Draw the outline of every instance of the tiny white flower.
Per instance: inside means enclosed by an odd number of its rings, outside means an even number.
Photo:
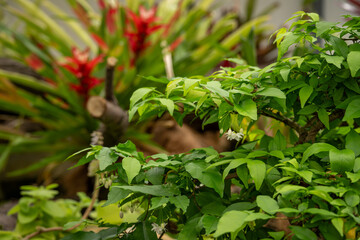
[[[244,136],[243,129],[240,129],[240,131],[238,133],[229,129],[225,135],[226,135],[227,139],[227,140],[231,141],[229,140],[233,140],[240,141]]]
[[[160,226],[158,224],[154,223],[152,223],[153,228],[151,230],[155,232],[159,235],[164,234],[162,233],[166,232],[166,228],[165,228],[167,224],[168,223],[161,223]]]

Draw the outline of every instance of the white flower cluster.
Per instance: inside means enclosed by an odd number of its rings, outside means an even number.
[[[240,132],[236,133],[238,132],[232,131],[230,128],[225,134],[227,138],[227,140],[230,140],[228,141],[233,140],[240,141],[244,136],[243,129],[240,129]]]
[[[167,224],[168,223],[161,223],[160,226],[158,224],[154,223],[152,223],[153,228],[151,230],[156,232],[158,235],[162,235],[165,231],[166,233],[166,228],[165,228]]]

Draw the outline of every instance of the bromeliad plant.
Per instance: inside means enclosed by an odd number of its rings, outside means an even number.
[[[38,155],[46,154],[53,155],[24,170],[13,172],[12,176],[42,167],[51,162],[62,160],[68,155],[88,145],[91,132],[97,128],[97,122],[91,118],[84,107],[90,95],[104,95],[103,79],[105,75],[106,61],[110,56],[118,61],[114,71],[115,95],[122,108],[128,109],[130,95],[137,88],[150,85],[164,86],[167,81],[165,75],[164,58],[169,70],[171,67],[171,59],[176,76],[186,76],[190,74],[205,74],[220,62],[224,56],[233,56],[236,51],[235,47],[240,37],[245,38],[251,33],[256,35],[264,31],[265,27],[257,28],[267,19],[265,15],[249,19],[238,29],[234,14],[229,14],[223,17],[215,24],[210,8],[211,1],[173,1],[161,1],[156,7],[148,1],[129,1],[125,5],[115,1],[98,0],[99,11],[92,8],[85,0],[68,0],[69,5],[74,11],[76,18],[69,16],[49,0],[36,1],[18,0],[3,9],[16,18],[18,24],[12,27],[4,22],[0,27],[0,43],[5,56],[16,60],[32,68],[31,76],[25,76],[26,72],[14,73],[3,67],[0,71],[0,109],[5,123],[8,118],[17,123],[16,131],[4,124],[0,131],[2,142],[0,146],[0,170],[5,168],[7,158],[14,152],[36,151]],[[36,126],[34,134],[23,128],[23,122]],[[73,34],[75,41],[68,35],[67,30]],[[24,26],[19,31],[15,30],[18,25]],[[251,31],[254,26],[257,32]],[[150,77],[144,79],[143,76],[156,76]],[[20,71],[17,66],[14,71]]]
[[[359,84],[360,70],[359,17],[347,16],[348,21],[340,27],[337,23],[321,22],[317,14],[297,12],[289,30],[282,28],[277,33],[278,61],[262,69],[248,66],[238,66],[234,68],[225,68],[208,77],[176,78],[168,83],[165,94],[150,87],[136,90],[131,99],[130,118],[136,116],[140,122],[155,114],[170,113],[180,125],[186,114],[195,113],[206,124],[218,122],[221,133],[227,134],[227,138],[239,141],[240,146],[233,151],[220,153],[211,148],[194,149],[190,152],[171,156],[160,154],[144,157],[131,142],[122,143],[114,147],[93,147],[77,164],[82,164],[97,159],[99,166],[98,175],[117,175],[117,179],[112,179],[108,199],[105,205],[116,204],[120,207],[128,202],[137,201],[144,210],[130,231],[122,232],[121,236],[130,239],[160,239],[165,233],[178,239],[321,239],[358,239],[360,220],[360,162],[359,153],[360,91]],[[255,137],[251,127],[261,115],[272,118],[285,124],[291,130],[287,138],[279,131],[274,137],[258,133]],[[307,45],[311,52],[301,56],[283,58],[289,47],[298,44]],[[116,230],[125,227],[121,225],[111,228]]]

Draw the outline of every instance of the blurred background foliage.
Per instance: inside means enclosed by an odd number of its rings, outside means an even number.
[[[37,170],[46,166],[54,167],[72,153],[89,145],[92,132],[97,129],[99,123],[90,116],[85,107],[88,98],[92,95],[105,96],[104,81],[106,69],[106,60],[110,57],[116,58],[117,62],[114,73],[114,85],[116,100],[123,109],[128,109],[130,96],[137,88],[147,86],[162,88],[173,76],[205,75],[220,67],[232,64],[224,58],[240,57],[251,65],[256,65],[272,53],[273,47],[269,42],[267,32],[272,28],[266,23],[268,19],[267,14],[276,8],[276,4],[272,4],[259,14],[254,14],[256,7],[256,1],[248,0],[246,15],[238,15],[237,9],[213,12],[221,5],[210,0],[179,0],[149,1],[133,0],[124,2],[99,0],[95,7],[83,0],[67,0],[68,6],[74,11],[71,15],[61,9],[56,1],[39,0],[35,1],[16,0],[9,3],[2,1],[2,16],[7,15],[13,19],[10,24],[4,20],[0,24],[0,45],[1,49],[0,68],[0,171],[7,173],[2,178],[18,176]],[[150,137],[143,134],[143,127],[131,125],[122,139],[133,138],[151,144]],[[166,69],[164,62],[173,67],[173,73]]]

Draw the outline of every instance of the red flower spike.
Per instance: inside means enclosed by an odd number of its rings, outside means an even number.
[[[109,50],[108,46],[104,40],[99,36],[94,33],[91,33],[91,35],[94,40],[98,45],[103,52],[107,52]]]
[[[71,57],[66,57],[67,63],[60,65],[65,68],[77,77],[79,81],[79,84],[72,84],[69,86],[73,89],[81,96],[86,100],[88,99],[90,90],[103,81],[90,75],[91,73],[98,63],[100,63],[103,59],[103,55],[99,55],[91,60],[89,60],[89,49],[85,49],[83,52],[75,48],[72,48],[72,52],[73,56]]]
[[[33,53],[32,53],[26,57],[25,58],[26,63],[32,68],[36,71],[37,71],[43,68],[44,66],[43,62],[42,61],[38,56]]]
[[[107,12],[106,17],[106,22],[108,30],[111,34],[115,33],[117,29],[116,23],[116,19],[115,19],[117,11],[117,7],[111,7],[111,5]]]
[[[103,0],[98,0],[98,4],[101,10],[105,9],[106,5],[105,6],[105,1]]]
[[[139,15],[136,14],[129,9],[126,10],[127,16],[127,21],[128,26],[125,30],[125,35],[128,39],[129,44],[131,49],[135,56],[135,58],[144,50],[151,44],[146,41],[147,37],[156,31],[163,27],[163,25],[154,25],[154,22],[159,20],[156,16],[156,7],[150,8],[152,9],[146,10],[143,6],[139,6]],[[132,26],[129,25],[131,22]]]

